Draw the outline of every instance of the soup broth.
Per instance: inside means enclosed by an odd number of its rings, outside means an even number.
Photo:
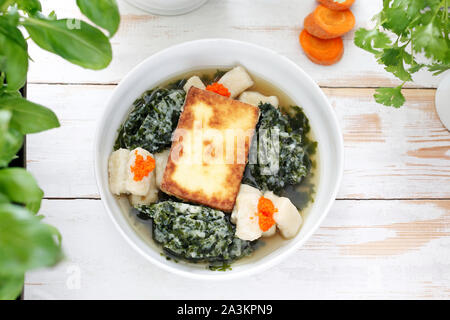
[[[314,194],[319,181],[319,156],[317,147],[315,154],[311,156],[312,164],[311,171],[302,181],[299,185],[291,186],[285,188],[280,195],[289,198],[298,209],[304,220],[308,220],[308,214],[314,201]],[[136,214],[137,211],[131,207],[126,197],[117,197],[125,217],[141,239],[151,247],[163,253],[162,247],[154,241],[152,235],[152,225],[151,220],[144,220],[139,218]],[[249,256],[245,257],[233,262],[232,265],[236,266],[252,262],[260,259],[272,253],[291,241],[284,239],[278,231],[274,236],[266,238],[259,238],[255,251]],[[278,88],[265,79],[250,72],[252,78],[255,84],[247,90],[256,91],[267,96],[277,96],[279,100],[279,106],[285,113],[289,112],[289,107],[297,105],[301,107],[301,101],[295,102],[291,98]],[[160,83],[157,87],[164,87],[169,86],[182,79],[187,79],[195,75],[199,76],[205,83],[218,80],[222,74],[229,70],[229,68],[220,68],[219,70],[215,69],[199,69],[190,71],[170,78]],[[200,268],[204,268],[210,265],[209,263],[192,263],[174,258],[177,262]],[[311,140],[315,141],[313,127],[307,135]]]

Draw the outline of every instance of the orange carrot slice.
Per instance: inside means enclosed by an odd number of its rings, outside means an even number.
[[[305,53],[311,61],[317,64],[324,65],[331,65],[339,61],[343,55],[344,49],[342,38],[338,37],[333,39],[321,39],[314,36],[310,34],[304,29],[300,34],[299,39],[301,45]]]
[[[355,0],[318,0],[319,2],[330,9],[340,11],[349,9],[351,7]]]
[[[304,27],[310,34],[322,39],[331,39],[339,37],[351,30],[355,24],[355,18],[353,14],[350,10],[338,11],[332,10],[320,4],[314,11],[314,12],[307,16],[304,21]]]

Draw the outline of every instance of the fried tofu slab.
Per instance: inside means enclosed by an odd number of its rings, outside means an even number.
[[[251,142],[259,116],[259,108],[236,100],[229,99],[212,92],[191,87],[187,95],[184,108],[175,131],[169,159],[163,177],[161,185],[161,190],[168,194],[186,201],[203,205],[227,212],[231,212],[234,206],[248,158]]]

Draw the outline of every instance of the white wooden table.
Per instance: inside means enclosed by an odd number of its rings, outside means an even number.
[[[304,18],[317,4],[312,0],[211,0],[198,11],[180,17],[163,17],[148,15],[119,0],[123,23],[113,40],[114,60],[108,69],[98,72],[83,70],[33,46],[29,50],[34,62],[30,67],[28,93],[31,100],[50,106],[59,116],[62,127],[45,133],[29,136],[27,146],[28,169],[36,176],[46,194],[41,213],[62,232],[66,259],[55,268],[31,272],[26,276],[25,299],[132,298],[160,299],[179,298],[250,299],[307,298],[450,298],[450,134],[440,123],[434,110],[434,94],[440,79],[420,72],[405,91],[407,101],[405,106],[398,110],[377,105],[372,97],[375,88],[399,83],[376,63],[374,57],[353,45],[353,31],[344,37],[346,53],[340,63],[330,67],[321,67],[310,62],[300,49],[297,39]],[[223,37],[248,41],[276,50],[293,60],[312,76],[323,89],[339,117],[344,136],[346,157],[344,178],[335,204],[321,227],[306,244],[284,262],[262,274],[239,280],[214,283],[188,280],[160,270],[132,250],[116,230],[106,213],[99,198],[93,171],[93,138],[97,123],[115,86],[133,66],[157,51],[180,42],[209,37]],[[381,0],[357,0],[353,8],[358,26],[369,26],[370,19],[381,7]],[[49,11],[55,9],[59,17],[79,16],[74,1],[44,0],[44,8]]]

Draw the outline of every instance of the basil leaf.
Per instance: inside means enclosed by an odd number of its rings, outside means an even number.
[[[42,11],[42,9],[41,4],[39,0],[16,0],[16,2],[18,6],[18,8],[29,13],[34,14],[37,12]]]
[[[93,22],[97,25],[105,29],[109,32],[111,38],[116,32],[119,26],[120,20],[120,16],[117,4],[115,0],[77,0],[77,4],[81,12]]]
[[[10,126],[23,134],[35,133],[58,127],[60,126],[59,122],[55,114],[50,109],[17,96],[0,96],[0,108],[6,109],[12,111],[12,116]]]
[[[69,61],[82,67],[96,70],[106,68],[112,60],[112,50],[108,38],[99,30],[83,21],[67,19],[53,20],[49,20],[33,17],[24,19],[23,23],[33,41],[43,49],[56,54]]]
[[[10,202],[7,196],[1,193],[0,194],[0,203],[8,203]]]
[[[6,73],[7,87],[7,91],[16,91],[23,87],[25,83],[28,69],[28,63],[27,44],[22,34],[16,26],[10,24],[9,20],[0,16],[0,70]]]
[[[0,168],[8,165],[10,161],[14,159],[17,153],[20,149],[22,145],[23,141],[23,135],[16,130],[9,127],[9,123],[12,116],[11,112],[7,110],[0,110]]]
[[[7,92],[3,90],[0,90],[0,99],[4,99],[12,97],[21,98],[22,96],[22,94],[18,91]]]
[[[31,212],[21,206],[10,204],[0,204],[0,269],[3,274],[19,274],[34,268],[52,266],[56,264],[62,257],[61,246],[59,240],[59,235],[54,227],[42,223],[41,218],[32,214]]]
[[[43,191],[39,187],[36,181],[31,174],[22,168],[6,168],[1,170],[0,171],[0,193],[1,193],[9,198],[11,202],[24,204],[31,212],[38,213],[43,195]]]
[[[17,274],[17,273],[12,274],[2,273],[0,271],[0,300],[15,300],[20,294],[22,290],[24,282],[24,274],[22,273]]]

